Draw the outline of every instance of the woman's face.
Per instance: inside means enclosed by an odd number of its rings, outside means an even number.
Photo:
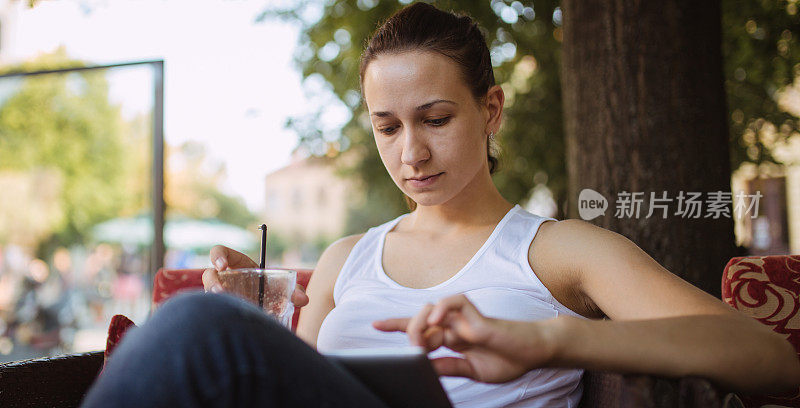
[[[382,54],[369,63],[363,78],[364,95],[369,112],[376,144],[382,160],[393,180],[404,193],[420,205],[437,205],[448,201],[460,192],[483,171],[488,172],[486,145],[487,134],[492,130],[487,123],[490,117],[487,109],[480,107],[464,81],[456,63],[447,57],[433,52],[414,51],[397,54]],[[426,180],[413,180],[425,177],[431,177]]]

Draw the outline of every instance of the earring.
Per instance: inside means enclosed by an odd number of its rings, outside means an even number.
[[[490,140],[494,140],[495,136],[494,137],[494,132],[490,132],[489,136],[488,136]]]

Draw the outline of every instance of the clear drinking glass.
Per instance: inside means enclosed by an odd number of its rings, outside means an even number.
[[[244,269],[229,269],[218,273],[221,285],[224,291],[233,294],[261,307],[265,312],[272,315],[286,327],[290,329],[294,310],[291,297],[296,285],[296,271],[292,270],[248,268]]]

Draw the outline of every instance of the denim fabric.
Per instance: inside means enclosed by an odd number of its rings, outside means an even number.
[[[378,407],[386,407],[375,395],[344,369],[321,355],[273,319],[254,306],[227,294],[188,293],[179,295],[165,302],[144,325],[127,334],[112,355],[103,373],[94,383],[83,402],[82,407]]]

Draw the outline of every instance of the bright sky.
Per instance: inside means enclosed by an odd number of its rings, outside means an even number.
[[[297,41],[298,27],[275,20],[256,23],[254,18],[273,1],[215,0],[194,1],[190,0],[59,0],[40,2],[32,9],[26,8],[27,1],[13,1],[16,17],[10,27],[10,43],[4,53],[16,59],[26,59],[64,44],[69,56],[98,64],[154,59],[165,59],[165,135],[167,143],[175,146],[190,139],[204,144],[211,159],[224,163],[228,174],[227,192],[242,196],[252,210],[263,209],[264,175],[288,163],[290,153],[297,143],[296,134],[282,127],[286,118],[309,110],[301,85],[300,75],[292,66],[292,55]],[[111,92],[127,95],[128,103],[149,105],[151,93],[148,80],[112,81],[128,85],[119,86]]]

